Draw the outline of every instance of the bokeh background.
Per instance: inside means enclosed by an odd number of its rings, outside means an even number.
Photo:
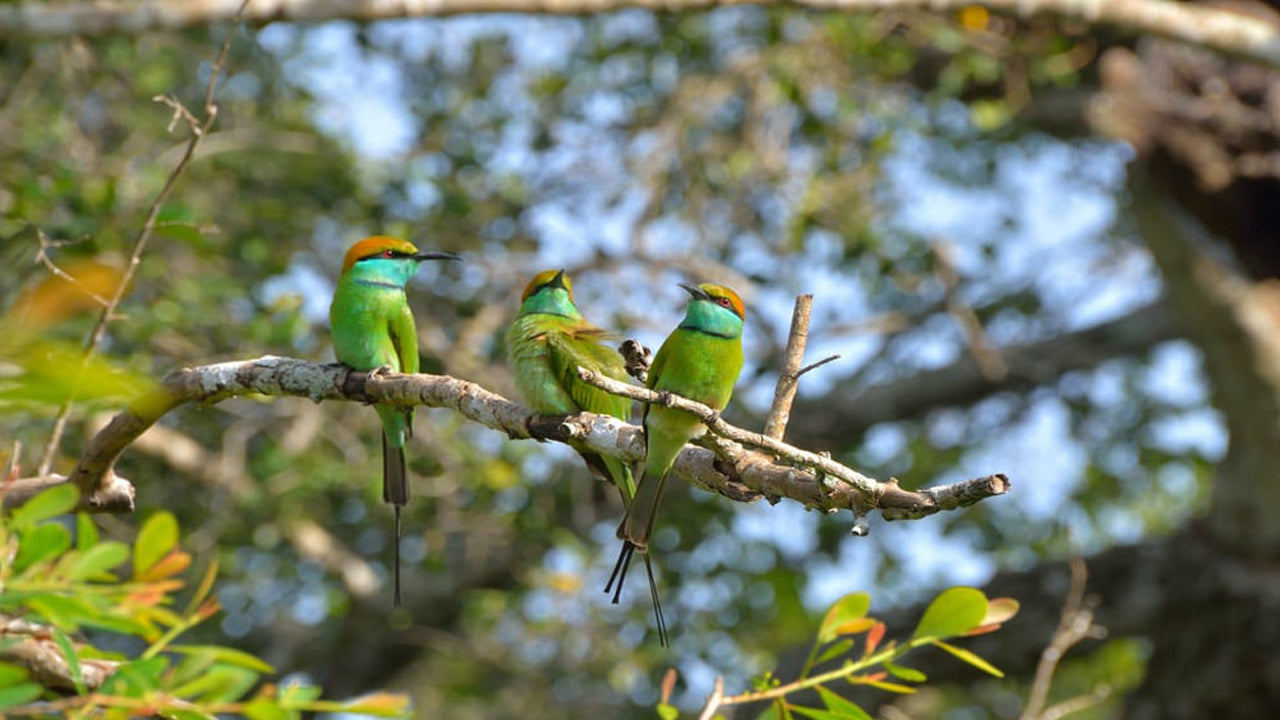
[[[121,264],[190,130],[153,97],[170,93],[198,114],[218,45],[233,32],[215,126],[182,176],[102,350],[109,360],[147,377],[185,366],[274,354],[330,361],[326,306],[347,245],[368,234],[392,234],[467,256],[465,265],[426,265],[408,293],[417,315],[424,371],[453,374],[515,398],[501,337],[529,275],[565,267],[589,319],[656,348],[682,312],[679,282],[713,280],[737,287],[748,304],[747,365],[726,419],[760,428],[781,361],[794,295],[815,294],[809,357],[843,356],[803,378],[788,441],[913,488],[1004,471],[1014,490],[964,511],[893,525],[872,516],[870,537],[850,537],[851,516],[808,513],[794,503],[743,505],[674,483],[655,538],[674,646],[658,648],[640,585],[615,607],[601,591],[614,557],[619,504],[564,446],[511,441],[444,410],[420,410],[411,452],[416,497],[407,514],[405,608],[392,612],[387,577],[391,523],[375,483],[380,461],[375,414],[359,405],[261,397],[179,410],[124,456],[117,469],[137,485],[139,517],[164,507],[178,514],[187,551],[221,560],[221,617],[198,632],[244,648],[340,698],[384,687],[410,692],[420,718],[651,717],[664,669],[677,668],[676,704],[695,709],[720,675],[732,691],[763,671],[794,672],[826,606],[847,592],[868,591],[902,636],[923,603],[947,585],[973,584],[1022,602],[1019,618],[972,646],[1010,675],[1001,681],[922,651],[931,688],[905,700],[872,691],[853,696],[885,717],[1016,718],[1067,587],[1065,559],[1083,553],[1104,638],[1085,642],[1060,669],[1052,698],[1072,698],[1105,683],[1112,692],[1079,718],[1259,717],[1280,705],[1275,569],[1280,549],[1280,295],[1280,78],[1274,69],[1150,35],[1141,26],[1096,26],[1076,16],[1005,16],[974,6],[952,11],[820,12],[769,6],[672,13],[630,9],[573,17],[489,15],[354,22],[205,24],[135,33],[48,37],[5,25],[0,56],[0,309],[45,277],[38,233],[55,240],[54,261]],[[28,468],[50,433],[50,406],[17,402],[0,414],[0,446],[21,442]],[[53,469],[65,472],[119,398],[79,404]],[[44,330],[51,337],[82,343],[93,317],[82,313]],[[1267,2],[1213,5],[1272,26]],[[137,519],[101,517],[103,532],[129,535]]]

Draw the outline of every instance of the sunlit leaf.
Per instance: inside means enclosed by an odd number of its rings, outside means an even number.
[[[68,550],[72,543],[70,532],[60,524],[46,523],[29,529],[21,533],[19,548],[13,563],[14,570],[20,572],[41,562],[53,558]]]
[[[175,549],[167,554],[161,559],[136,576],[139,581],[152,582],[178,574],[185,570],[191,563],[191,557],[188,553]]]
[[[888,672],[899,679],[911,682],[925,682],[927,678],[925,674],[921,671],[885,661],[882,665]]]
[[[72,580],[95,579],[104,576],[110,577],[108,571],[126,561],[129,555],[129,548],[122,543],[115,541],[105,541],[93,546],[76,556],[68,571],[68,577]]]
[[[858,683],[890,692],[901,694],[911,694],[917,691],[915,687],[879,680],[869,680],[869,681]]]
[[[1015,617],[1020,608],[1019,602],[1012,598],[996,598],[988,600],[987,611],[979,627],[997,626]]]
[[[88,513],[80,512],[76,518],[76,546],[78,550],[84,551],[96,545],[98,541],[98,533],[97,528],[91,517]]]
[[[7,687],[26,680],[29,676],[29,672],[26,668],[5,662],[0,662],[0,687]]]
[[[849,651],[852,648],[854,640],[846,638],[834,643],[833,643],[820,654],[815,661],[817,663],[824,663]]]
[[[39,493],[15,511],[9,519],[9,527],[18,530],[28,528],[44,520],[70,512],[76,505],[80,496],[79,490],[73,484],[63,483],[49,488]]]
[[[167,649],[175,652],[212,658],[216,661],[230,665],[247,669],[262,673],[274,673],[274,668],[260,659],[246,652],[232,648],[213,645],[171,645]]]
[[[852,720],[872,720],[871,716],[858,705],[824,687],[820,686],[816,688],[824,703],[837,717]]]
[[[965,587],[955,587],[942,592],[927,607],[912,636],[912,645],[919,644],[935,639],[958,636],[978,626],[987,613],[987,600],[984,594],[977,589]]]
[[[835,639],[840,633],[839,628],[857,619],[863,618],[870,607],[871,600],[870,595],[864,592],[860,592],[847,595],[836,601],[828,610],[820,626],[818,637],[819,643],[828,643]]]
[[[178,540],[178,530],[176,521],[173,515],[166,511],[160,511],[149,516],[140,529],[134,547],[134,577],[140,576],[174,548]]]
[[[208,669],[205,673],[188,682],[179,684],[170,691],[175,696],[201,702],[228,702],[238,700],[259,681],[260,674],[241,668],[224,665],[218,665]]]
[[[656,710],[659,716],[663,720],[676,720],[679,716],[679,709],[668,703],[660,703],[656,706]]]
[[[43,689],[40,685],[29,683],[23,683],[0,688],[0,709],[13,707],[34,701],[42,695]]]
[[[274,699],[263,697],[257,697],[245,704],[242,711],[244,716],[252,720],[294,720],[296,713],[286,710]]]
[[[810,718],[814,720],[844,720],[844,716],[823,708],[812,708],[804,706],[794,705],[789,705],[788,707],[791,713]]]
[[[982,658],[971,651],[940,641],[934,641],[933,644],[945,650],[960,659],[996,677],[1000,678],[1004,678],[1004,673],[994,666]]]
[[[68,667],[68,674],[72,681],[78,694],[83,694],[85,690],[81,665],[78,654],[69,637],[62,631],[55,627],[50,629],[55,643],[58,647]]]

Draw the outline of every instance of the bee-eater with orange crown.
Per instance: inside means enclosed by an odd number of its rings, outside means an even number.
[[[654,391],[672,393],[704,404],[719,412],[727,405],[743,364],[741,337],[745,314],[742,302],[734,291],[721,285],[706,283],[697,286],[681,285],[691,296],[682,323],[666,338],[649,367],[647,386]],[[637,487],[635,496],[617,533],[624,543],[605,592],[609,592],[616,580],[613,602],[618,602],[630,560],[637,550],[649,557],[647,551],[664,485],[672,465],[686,442],[703,434],[706,428],[699,418],[682,410],[646,404],[644,414],[647,454],[644,473]],[[651,569],[648,579],[656,602],[657,594]],[[665,640],[665,628],[659,627],[660,640]]]
[[[416,327],[404,290],[423,260],[461,259],[450,252],[422,252],[407,240],[375,235],[355,243],[345,255],[342,272],[329,310],[335,354],[339,362],[359,371],[373,371],[385,368],[395,372],[416,373],[419,367]],[[401,512],[409,497],[404,450],[405,442],[412,434],[412,410],[385,405],[374,405],[383,426],[383,499],[395,509],[394,602],[399,607],[401,600],[399,544],[401,534]]]

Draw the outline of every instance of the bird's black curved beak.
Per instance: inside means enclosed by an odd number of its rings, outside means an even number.
[[[688,292],[694,300],[711,300],[712,298],[707,292],[696,286],[682,283],[678,285]]]
[[[564,289],[566,286],[564,282],[565,273],[565,269],[560,269],[546,284],[547,286]]]
[[[449,260],[462,261],[462,258],[454,253],[442,251],[426,251],[416,253],[413,258],[420,261],[433,260]]]

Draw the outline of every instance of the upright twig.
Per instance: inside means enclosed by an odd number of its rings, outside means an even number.
[[[764,427],[764,435],[777,440],[783,440],[790,417],[791,408],[796,392],[808,335],[813,297],[811,294],[801,294],[796,297],[783,366],[778,378],[770,411]]]
[[[1094,610],[1086,601],[1087,568],[1083,559],[1077,555],[1070,560],[1071,582],[1063,607],[1058,626],[1048,646],[1042,651],[1024,710],[1018,720],[1045,720],[1050,717],[1061,717],[1068,708],[1072,711],[1100,702],[1111,693],[1108,685],[1099,686],[1091,693],[1068,700],[1046,710],[1045,705],[1055,672],[1061,659],[1069,649],[1084,639],[1091,637],[1100,637],[1105,630],[1093,624]]]
[[[935,242],[932,248],[936,266],[936,274],[944,286],[944,305],[947,311],[961,328],[968,348],[983,376],[992,381],[1002,380],[1008,373],[1008,366],[998,351],[990,341],[974,309],[959,297],[961,279],[952,259],[950,247],[943,242]]]
[[[86,342],[80,368],[77,374],[77,385],[84,370],[99,348],[117,308],[125,295],[153,233],[161,210],[201,141],[214,124],[218,113],[217,105],[213,101],[218,79],[224,67],[235,32],[235,26],[229,31],[212,66],[204,98],[204,121],[200,122],[176,99],[160,95],[152,99],[174,108],[174,119],[169,126],[171,131],[179,118],[185,119],[193,132],[181,157],[169,174],[163,186],[150,206],[143,225],[133,245],[128,262],[113,293],[103,308]],[[75,398],[72,394],[60,407],[38,467],[37,476],[47,475],[57,452]],[[236,17],[243,15],[249,0],[243,0]]]
[[[710,720],[715,717],[716,712],[721,705],[724,698],[724,685],[723,678],[718,676],[714,682],[713,689],[708,698],[701,712],[698,717],[698,720]]]

